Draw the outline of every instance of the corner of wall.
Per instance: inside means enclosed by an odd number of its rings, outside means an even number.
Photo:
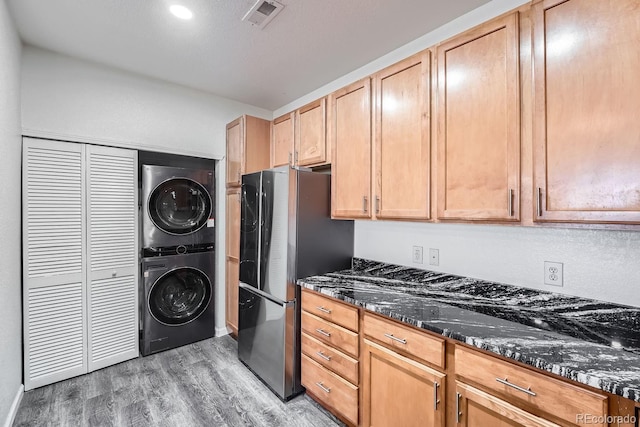
[[[16,418],[17,412],[24,394],[24,385],[20,384],[11,405],[9,409],[9,413],[8,413],[4,423],[4,427],[11,427]]]

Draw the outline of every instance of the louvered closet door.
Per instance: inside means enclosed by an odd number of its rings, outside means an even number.
[[[27,390],[85,373],[87,369],[86,353],[84,268],[85,252],[83,145],[23,138],[23,296],[25,389]]]
[[[90,372],[138,356],[138,242],[137,217],[138,207],[137,194],[137,151],[94,146],[87,146],[87,229],[88,243],[87,276],[88,298],[88,367]]]

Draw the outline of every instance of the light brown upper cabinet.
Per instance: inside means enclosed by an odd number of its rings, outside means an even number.
[[[429,219],[430,213],[430,110],[430,51],[425,51],[374,74],[373,81],[375,94],[374,98],[375,178],[374,213],[377,218],[386,219]]]
[[[301,166],[315,166],[328,163],[330,156],[327,149],[329,147],[326,142],[326,98],[322,98],[296,110],[295,115],[295,123],[296,127],[295,138],[295,164]]]
[[[246,115],[245,115],[226,125],[226,186],[239,186],[241,183],[241,175],[258,171],[267,168],[269,164],[269,121]]]
[[[444,43],[437,48],[438,78],[438,219],[477,220],[519,220],[520,168],[520,134],[519,51],[518,14],[514,13],[487,23]]]
[[[294,144],[294,113],[289,113],[273,120],[271,132],[271,167],[281,166],[293,163],[291,158]]]
[[[638,48],[640,3],[636,0],[618,0],[612,1],[588,0],[550,1],[537,2],[533,7],[534,42],[534,219],[540,221],[628,222],[640,223],[640,105],[640,52]]]
[[[371,83],[369,78],[365,78],[333,93],[329,97],[329,117],[330,129],[329,133],[332,150],[332,218],[371,218]]]

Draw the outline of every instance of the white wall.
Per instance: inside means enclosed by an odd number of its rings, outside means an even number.
[[[174,84],[152,79],[33,47],[24,47],[22,62],[22,124],[24,135],[39,137],[179,154],[218,159],[224,159],[226,142],[225,124],[244,114],[270,119],[273,112]],[[219,162],[216,172],[216,217],[219,230],[216,257],[216,326],[219,332],[224,329],[224,262],[225,164],[224,160]]]
[[[221,159],[225,152],[225,125],[243,113],[271,119],[271,111],[243,104],[196,90],[118,70],[33,47],[26,46],[23,55],[22,124],[25,135],[142,149]]]
[[[399,61],[484,22],[531,1],[529,0],[494,0],[446,24],[367,64],[362,67],[335,80],[300,98],[275,110],[273,115],[274,119],[306,104],[331,93],[347,85],[376,72]]]
[[[578,229],[545,228],[468,224],[431,224],[400,222],[365,221],[356,221],[355,232],[355,256],[425,269],[557,292],[640,307],[640,232]],[[544,261],[563,262],[564,287],[544,285]],[[439,248],[439,267],[430,266],[428,262],[428,248]],[[411,257],[414,244],[424,248],[422,265],[413,263]]]
[[[640,307],[640,232],[634,232],[479,225],[475,224],[429,224],[404,222],[356,221],[355,234],[355,255],[359,257],[419,267],[411,262],[412,245],[423,246],[425,263],[422,268],[530,287],[549,290]],[[495,0],[457,19],[274,111],[274,118],[282,115],[422,50],[528,2],[528,0]],[[544,260],[564,263],[564,288],[543,285],[543,265]],[[440,266],[431,268],[427,263],[428,248],[438,248],[440,252]]]
[[[21,169],[20,86],[21,45],[4,1],[0,1],[0,157],[3,162],[0,172],[0,198],[4,207],[0,227],[0,234],[5,249],[0,259],[0,300],[2,304],[0,327],[0,424],[8,423],[16,397],[21,396],[22,374],[22,317],[21,288],[21,231],[20,193]]]

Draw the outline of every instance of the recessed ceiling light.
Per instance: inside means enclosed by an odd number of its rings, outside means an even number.
[[[194,16],[193,15],[192,11],[184,6],[180,5],[174,5],[170,6],[170,12],[177,17],[181,19],[187,20],[192,18]]]

